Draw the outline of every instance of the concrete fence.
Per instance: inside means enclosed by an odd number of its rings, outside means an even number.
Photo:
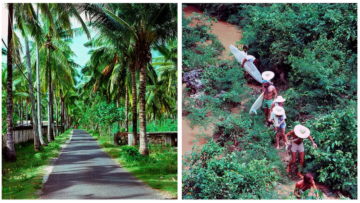
[[[34,133],[33,128],[32,126],[25,125],[23,126],[14,127],[13,130],[13,136],[14,144],[17,144],[29,141],[34,139]],[[8,135],[4,134],[2,136],[2,147],[3,149],[6,145],[6,142],[7,136]],[[44,137],[45,136],[47,135],[47,125],[43,125],[42,128]],[[61,130],[61,126],[54,126],[54,127],[56,131],[56,127],[60,133]]]
[[[162,144],[164,145],[169,144],[172,146],[173,146],[177,147],[177,143],[178,141],[177,136],[177,132],[146,132],[148,143],[155,144]],[[130,147],[133,139],[133,135],[134,134],[130,133],[128,135],[128,144]],[[140,135],[139,133],[138,136]]]

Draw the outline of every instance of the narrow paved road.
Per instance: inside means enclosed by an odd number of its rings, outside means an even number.
[[[134,177],[102,150],[95,139],[84,130],[74,130],[71,141],[67,145],[58,158],[47,182],[45,183],[41,199],[164,199],[157,191],[152,189],[144,183]]]

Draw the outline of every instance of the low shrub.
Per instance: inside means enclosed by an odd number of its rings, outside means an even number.
[[[357,199],[357,138],[357,109],[356,102],[353,102],[352,105],[345,107],[345,109],[336,109],[330,114],[321,116],[316,119],[308,120],[307,125],[310,128],[311,134],[318,146],[318,149],[313,149],[308,142],[306,147],[309,151],[305,158],[307,165],[306,170],[318,173],[318,181],[330,185],[333,189],[337,189],[345,191],[350,194],[352,198]]]
[[[211,140],[197,153],[194,149],[190,157],[185,157],[189,160],[185,164],[185,166],[190,168],[183,172],[183,198],[186,199],[264,199],[275,198],[277,194],[274,188],[279,178],[271,162],[265,158],[261,159],[253,159],[247,162],[241,161],[241,158],[234,153],[224,154],[224,149]]]

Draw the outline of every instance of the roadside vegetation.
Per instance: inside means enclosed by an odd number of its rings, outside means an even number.
[[[225,20],[242,28],[242,37],[236,44],[249,46],[248,52],[261,60],[262,64],[260,72],[269,70],[278,74],[284,72],[287,84],[281,84],[278,75],[274,81],[280,95],[286,98],[287,132],[299,123],[309,127],[311,134],[318,146],[317,150],[313,149],[310,142],[304,142],[306,152],[304,173],[308,172],[314,174],[316,182],[323,183],[344,196],[357,199],[357,33],[356,27],[357,19],[356,4],[191,4],[209,14],[197,18]],[[218,60],[223,48],[214,48],[218,43],[216,37],[212,36],[208,24],[200,23],[193,27],[187,25],[197,17],[185,18],[183,13],[183,65],[184,75],[196,70],[202,83],[201,89],[194,85],[187,86],[186,91],[188,95],[197,95],[190,97],[183,97],[183,108],[192,125],[207,126],[211,124],[215,126],[212,138],[200,150],[195,147],[191,155],[184,157],[184,164],[187,168],[183,173],[183,194],[185,199],[265,199],[294,198],[293,193],[279,194],[280,186],[289,182],[285,169],[286,165],[281,162],[281,157],[272,144],[275,140],[274,131],[263,126],[263,114],[260,110],[257,115],[249,115],[248,111],[260,93],[253,90],[246,85],[255,82],[245,77],[244,70],[236,60]],[[202,57],[206,53],[208,60],[196,61],[196,57]],[[303,199],[312,199],[316,197],[304,193]],[[230,112],[233,107],[239,107],[239,113]],[[203,45],[204,40],[211,40],[210,46]]]
[[[112,140],[109,140],[107,136],[100,136],[100,134],[89,129],[89,132],[99,143],[103,150],[107,153],[119,163],[128,171],[137,178],[141,180],[147,184],[154,189],[158,189],[175,198],[177,197],[177,148],[169,146],[159,145],[155,145],[149,144],[149,156],[144,156],[139,153],[137,146],[129,146],[125,145],[121,146],[117,146],[113,145]]]
[[[40,151],[36,152],[33,149],[33,140],[15,145],[15,149],[17,153],[18,158],[17,162],[5,162],[3,157],[2,160],[2,199],[37,199],[39,190],[41,190],[43,186],[42,183],[44,174],[46,173],[44,169],[48,166],[52,158],[58,157],[61,149],[61,145],[65,143],[69,139],[70,135],[72,129],[68,129],[65,133],[60,134],[60,136],[56,136],[54,141],[50,143],[47,147]]]

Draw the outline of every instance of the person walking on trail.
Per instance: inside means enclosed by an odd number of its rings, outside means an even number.
[[[284,102],[287,100],[285,99],[281,96],[277,96],[275,100],[273,101],[271,105],[270,112],[272,112],[273,108],[276,106],[280,106],[284,108]],[[270,125],[272,123],[271,118],[270,116],[269,121]]]
[[[289,132],[285,135],[286,137],[291,136],[293,137],[290,139],[291,143],[290,147],[291,151],[292,158],[286,169],[287,173],[291,172],[290,171],[291,166],[296,162],[296,152],[300,153],[299,154],[300,162],[300,167],[297,174],[299,177],[304,178],[301,174],[304,163],[304,154],[305,156],[304,150],[303,139],[309,138],[309,139],[312,143],[313,147],[316,149],[317,147],[316,142],[315,144],[310,134],[310,130],[306,127],[302,125],[296,125],[294,129]]]
[[[284,108],[280,106],[275,106],[277,107],[274,107],[272,112],[271,115],[271,119],[274,123],[275,128],[276,144],[276,149],[279,149],[279,136],[281,135],[285,144],[285,146],[289,144],[288,141],[287,137],[285,135],[286,121],[285,123],[286,116]]]
[[[262,82],[263,88],[262,86],[262,91],[264,94],[263,106],[262,106],[264,109],[265,118],[265,122],[267,122],[270,115],[271,104],[272,104],[274,96],[276,99],[277,95],[277,92],[274,86],[269,84],[270,83],[266,80],[263,80]]]
[[[257,68],[258,70],[261,64],[261,61],[260,60],[255,58],[254,56],[250,55],[245,55],[247,56],[243,59],[242,66],[244,69],[244,65],[246,61],[249,61],[253,63]]]
[[[303,179],[304,180],[301,180],[296,183],[294,193],[296,197],[300,198],[302,193],[309,189],[311,190],[312,186],[316,191],[317,189],[315,183],[313,179],[313,177],[310,173],[306,173]],[[315,192],[317,197],[319,196],[317,192]]]
[[[267,80],[271,86],[272,84],[273,86],[273,82],[271,80],[274,78],[275,74],[274,72],[270,71],[266,71],[262,73],[262,76],[263,80]]]

